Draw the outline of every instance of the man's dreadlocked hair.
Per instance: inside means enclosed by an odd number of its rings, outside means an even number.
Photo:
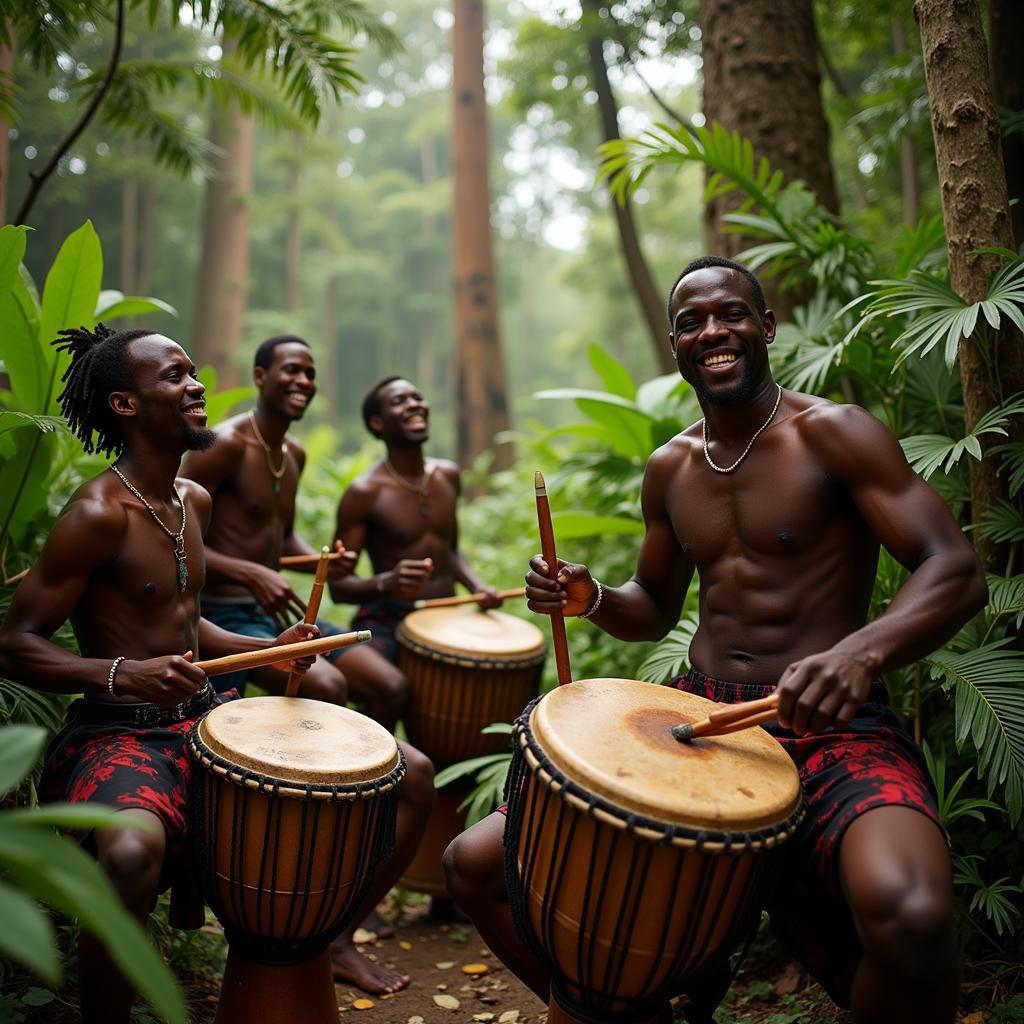
[[[92,332],[84,327],[58,331],[59,337],[52,342],[58,350],[70,353],[71,361],[61,380],[66,385],[57,399],[71,430],[83,443],[86,453],[96,452],[116,456],[121,454],[124,443],[118,418],[110,407],[108,399],[111,392],[131,388],[132,377],[127,351],[130,341],[155,333],[145,329],[114,331],[99,322]]]

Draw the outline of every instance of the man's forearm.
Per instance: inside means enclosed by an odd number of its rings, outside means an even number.
[[[676,609],[675,615],[664,614],[651,596],[634,578],[619,587],[610,587],[602,584],[600,604],[595,612],[589,617],[590,621],[610,635],[625,641],[652,641],[662,639],[677,622],[680,609]],[[593,599],[597,601],[597,590]]]
[[[248,587],[252,567],[256,564],[248,560],[227,555],[207,545],[205,549],[208,581],[217,582],[229,582],[238,584]]]
[[[6,678],[44,692],[59,694],[79,694],[94,695],[107,693],[107,681],[113,659],[86,658],[75,654],[36,634],[26,632],[0,638],[0,671]]]
[[[384,596],[384,584],[387,573],[380,573],[366,578],[351,574],[338,581],[328,580],[332,600],[337,603],[362,604],[374,599]]]

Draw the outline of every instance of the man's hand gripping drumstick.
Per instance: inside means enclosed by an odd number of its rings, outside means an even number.
[[[321,601],[328,570],[331,553],[331,549],[325,546],[321,549],[314,579],[303,622],[307,625],[315,625]],[[292,670],[289,675],[286,686],[285,697],[296,697],[303,674]],[[336,553],[339,557],[343,552],[343,548]]]
[[[776,720],[778,715],[779,694],[773,693],[762,699],[731,705],[712,712],[704,719],[691,723],[682,723],[672,728],[672,735],[681,742],[689,742],[695,738],[719,736],[761,725]]]
[[[552,571],[550,567],[556,567],[554,572],[557,579],[558,565],[553,530],[545,482],[542,474],[539,470],[535,472],[535,494],[540,538],[543,556],[549,575]],[[560,686],[571,682],[572,676],[562,606],[558,608],[548,613],[551,619],[552,639],[556,662],[557,678]]]

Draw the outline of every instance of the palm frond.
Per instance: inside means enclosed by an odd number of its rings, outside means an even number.
[[[978,774],[985,777],[989,796],[1001,786],[1011,821],[1015,825],[1024,807],[1024,655],[1004,648],[1005,640],[960,653],[944,650],[925,659],[935,676],[953,688],[955,700],[955,732],[958,749],[970,740],[978,753]]]
[[[1015,498],[1024,486],[1024,442],[1011,442],[994,447],[991,451],[993,455],[1001,456],[1000,474],[1004,471],[1009,471],[1009,493],[1011,498]]]
[[[1024,541],[1024,515],[1013,505],[1002,499],[986,509],[980,519],[975,525],[981,535],[997,543],[1012,543]]]
[[[986,610],[989,615],[995,617],[1017,613],[1016,625],[1018,629],[1024,621],[1024,574],[1019,574],[1008,578],[989,574],[987,578],[989,597]]]
[[[688,612],[644,660],[636,670],[637,678],[648,682],[661,683],[683,672],[688,664],[688,652],[698,625],[697,616]]]

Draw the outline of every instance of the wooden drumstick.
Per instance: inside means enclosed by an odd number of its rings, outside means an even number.
[[[305,623],[311,625],[315,624],[321,601],[327,574],[331,549],[325,546],[321,550],[315,576],[307,606],[304,619]],[[284,696],[291,697],[296,697],[303,674],[292,671],[289,675]]]
[[[427,599],[419,599],[414,602],[414,608],[417,609],[456,606],[472,603],[486,596],[483,592],[446,597]],[[499,597],[506,599],[521,597],[525,595],[525,587],[497,591]]]
[[[279,566],[284,567],[290,566],[307,565],[315,562],[319,565],[320,558],[324,557],[323,551],[328,551],[326,557],[330,562],[341,558],[344,553],[344,549],[331,551],[331,549],[325,547],[320,554],[294,555],[283,556],[279,558]]]
[[[219,675],[230,672],[254,669],[307,656],[325,653],[335,649],[369,641],[373,635],[368,629],[270,647],[255,651],[239,653],[196,663],[209,676]]]
[[[779,697],[777,693],[773,693],[763,699],[740,703],[716,710],[703,719],[693,723],[682,723],[672,728],[672,735],[681,742],[688,742],[697,737],[723,735],[769,722],[777,718]]]
[[[535,472],[535,493],[539,531],[543,556],[547,564],[550,578],[555,579],[558,573],[558,565],[552,524],[545,482],[542,474],[539,470]],[[550,616],[558,685],[564,685],[572,681],[572,676],[563,613],[560,609]]]

